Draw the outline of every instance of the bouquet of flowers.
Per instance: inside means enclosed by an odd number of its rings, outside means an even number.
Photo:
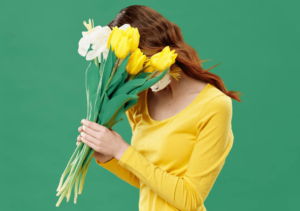
[[[79,47],[78,51],[81,56],[86,56],[86,60],[90,61],[85,73],[85,84],[87,100],[87,120],[95,122],[104,126],[110,129],[118,122],[122,120],[122,116],[128,109],[136,104],[138,98],[137,94],[154,85],[160,84],[160,90],[170,82],[170,72],[169,68],[175,61],[176,55],[175,50],[171,51],[167,45],[161,52],[154,54],[151,58],[147,58],[138,47],[140,35],[137,28],[132,28],[129,24],[125,24],[119,28],[115,26],[112,31],[108,26],[102,27],[100,26],[94,27],[89,18],[89,24],[83,22],[88,30],[87,32],[82,32],[83,37],[79,40]],[[61,177],[57,190],[57,196],[61,195],[56,205],[58,207],[61,203],[64,197],[69,201],[74,184],[74,203],[76,204],[78,194],[81,194],[87,172],[93,156],[94,150],[82,142],[79,143],[70,159]],[[88,52],[87,51],[92,43],[92,50]],[[67,176],[66,181],[63,180]]]

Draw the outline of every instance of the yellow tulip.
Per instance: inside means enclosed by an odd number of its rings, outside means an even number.
[[[115,48],[118,42],[120,41],[121,37],[122,33],[121,35],[121,30],[116,26],[115,26],[112,31],[109,37],[107,44],[107,49],[109,49],[109,45],[111,45],[111,51],[115,50]]]
[[[169,46],[166,46],[162,51],[153,55],[150,60],[151,66],[155,67],[157,70],[162,72],[163,71],[168,67],[175,63],[175,60],[177,56],[178,55],[173,53],[175,53],[175,50],[170,51],[170,50]]]
[[[145,72],[151,72],[151,73],[155,71],[157,69],[155,67],[151,66],[150,59],[147,63],[146,61],[145,67],[150,66],[143,71]]]
[[[137,28],[133,28],[130,26],[126,29],[126,33],[127,32],[129,36],[132,40],[130,47],[130,52],[134,52],[138,47],[139,46],[139,42],[140,36]]]
[[[128,35],[124,33],[123,35],[123,32],[119,41],[116,45],[115,52],[116,56],[120,59],[125,59],[128,54],[130,51],[130,44],[131,40],[129,39]]]
[[[146,55],[143,55],[143,54],[139,48],[137,48],[130,56],[126,67],[126,71],[130,74],[132,75],[136,75],[143,67],[143,65],[146,59],[147,59]]]

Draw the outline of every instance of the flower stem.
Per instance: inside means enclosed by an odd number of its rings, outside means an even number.
[[[149,66],[144,67],[140,72],[144,71],[146,69],[152,65],[147,65]]]
[[[115,72],[118,67],[118,63],[120,62],[120,59],[118,58],[115,65],[111,75],[105,87],[105,88],[102,93],[100,100],[100,105],[102,101],[105,93],[106,93],[107,88],[110,82],[113,77]]]

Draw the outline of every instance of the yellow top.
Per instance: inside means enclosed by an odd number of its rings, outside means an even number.
[[[133,134],[131,144],[119,160],[115,158],[105,163],[96,160],[97,163],[131,185],[140,189],[139,210],[144,211],[172,211],[176,210],[189,211],[206,211],[204,203],[225,162],[225,160],[231,149],[233,144],[233,136],[231,123],[232,117],[232,99],[226,95],[213,85],[208,83],[191,104],[188,105],[185,109],[173,116],[161,121],[153,120],[149,115],[147,105],[147,93],[149,89],[139,93],[138,103],[125,112],[132,128]]]

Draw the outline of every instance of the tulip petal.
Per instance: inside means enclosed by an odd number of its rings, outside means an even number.
[[[170,66],[171,61],[169,55],[163,55],[160,59],[157,65],[157,69],[160,71],[164,71],[168,66]]]
[[[88,52],[86,56],[86,60],[88,60],[88,61],[93,59],[100,55],[100,53],[107,47],[104,45],[100,46],[97,47],[97,48],[93,50]]]
[[[170,52],[170,50],[169,46],[166,46],[162,51],[163,54],[166,54]]]
[[[81,56],[85,56],[90,46],[90,37],[88,36],[84,36],[86,37],[82,37],[79,42],[79,45],[78,52]]]
[[[156,92],[161,90],[165,88],[171,81],[170,72],[169,72],[170,70],[168,69],[166,74],[165,74],[163,78],[162,78],[156,83],[152,86],[150,87],[153,92]],[[159,75],[163,72],[158,72],[154,75],[155,78],[158,74]]]
[[[119,39],[121,40],[116,44],[115,54],[118,58],[122,59],[126,58],[126,57],[128,54],[130,50],[130,46],[128,42],[128,36],[123,36]]]
[[[126,30],[129,26],[130,28],[130,24],[125,24],[123,25],[118,29]]]
[[[151,66],[151,64],[149,60],[145,65],[145,67],[147,67],[147,68],[143,71],[146,72],[151,72],[151,73],[155,71],[157,69],[155,67]],[[150,67],[148,67],[147,66],[149,66],[150,64]]]
[[[109,50],[106,48],[105,49],[103,52],[103,59],[106,60],[107,59]],[[100,58],[100,57],[99,56],[99,58]]]

